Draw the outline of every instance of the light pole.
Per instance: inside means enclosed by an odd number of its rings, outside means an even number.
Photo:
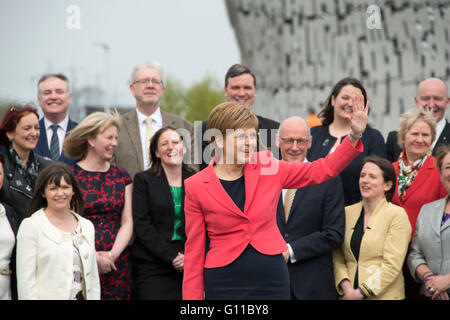
[[[108,44],[104,42],[95,42],[94,45],[99,46],[104,50],[104,65],[105,71],[104,69],[105,75],[105,81],[104,102],[104,111],[108,113],[110,112],[110,99],[109,94],[110,96],[109,81],[109,71],[108,73],[109,67],[108,69],[109,63],[109,53],[110,49]]]

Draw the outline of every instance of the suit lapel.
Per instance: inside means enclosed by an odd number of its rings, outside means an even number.
[[[48,146],[46,130],[43,118],[42,117],[39,121],[40,129],[40,137],[38,141],[37,147],[38,151],[37,153],[47,157],[51,156],[50,155],[49,146]]]
[[[142,155],[142,149],[140,136],[139,125],[136,110],[132,110],[134,111],[128,113],[123,116],[124,122],[124,130],[126,130],[129,136],[132,146],[135,150],[135,152],[138,156],[138,160],[141,171],[144,167]]]
[[[163,193],[164,197],[172,210],[170,211],[173,211],[173,200],[171,194],[170,187],[166,176],[164,170],[161,170],[161,173],[159,177],[158,177],[160,182],[161,192]]]
[[[438,139],[437,144],[436,142],[435,148],[436,150],[436,147],[442,144],[448,144],[450,141],[450,124],[445,119],[446,123],[445,126],[441,134]],[[434,149],[433,151],[435,151]]]
[[[244,166],[245,191],[245,199],[244,212],[248,213],[248,209],[252,202],[256,191],[259,178],[259,167],[253,164],[248,164]]]
[[[297,189],[289,214],[288,218],[288,222],[290,220],[293,213],[294,211],[295,213],[296,208],[300,203],[305,193],[304,187],[299,189]]]
[[[433,158],[429,157],[425,162],[411,185],[408,189],[406,193],[406,196],[403,202],[405,202],[411,197],[412,197],[415,192],[423,190],[423,185],[428,179],[431,175],[433,168]]]
[[[442,226],[442,222],[445,210],[445,206],[448,198],[448,195],[447,197],[436,202],[433,210],[433,214],[432,227],[435,233],[439,236],[441,232],[450,226],[450,220],[447,220],[445,224],[443,225]]]
[[[237,214],[245,217],[244,213],[238,208],[234,202],[230,197],[223,187],[219,180],[214,171],[213,162],[208,166],[208,167],[204,169],[203,180],[204,185],[205,183],[205,190],[219,203],[228,210],[229,210]],[[245,203],[245,208],[247,208],[247,197]],[[246,190],[247,188],[247,178],[245,181],[246,185]],[[246,191],[246,198],[247,196],[247,190]]]
[[[277,207],[277,218],[278,224],[280,228],[280,232],[284,233],[283,232],[285,231],[283,231],[286,225],[285,217],[284,212],[283,200],[282,193],[280,193],[280,195]]]
[[[165,126],[170,126],[175,128],[176,129],[180,127],[181,125],[177,121],[178,119],[172,115],[161,110],[161,116],[163,124],[163,128]]]
[[[356,206],[352,206],[347,209],[346,210],[346,224],[348,227],[348,228],[352,230],[352,234],[355,227],[355,226],[360,216],[362,208],[362,202],[360,202],[355,205]]]
[[[69,119],[66,131],[66,137],[70,132],[70,131],[76,127],[77,125],[77,123],[73,121],[69,118]]]

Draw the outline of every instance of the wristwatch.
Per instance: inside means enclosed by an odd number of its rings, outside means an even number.
[[[361,139],[362,135],[362,132],[360,135],[356,135],[352,132],[354,131],[350,131],[349,135],[354,139],[356,140]]]

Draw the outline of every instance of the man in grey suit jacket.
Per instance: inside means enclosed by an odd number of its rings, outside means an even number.
[[[127,113],[122,116],[123,123],[119,134],[118,145],[115,151],[115,155],[112,161],[117,166],[125,169],[133,178],[136,173],[148,169],[150,163],[147,137],[149,137],[148,130],[153,133],[165,126],[170,126],[175,128],[183,137],[188,151],[185,156],[184,160],[191,168],[196,169],[193,163],[193,124],[178,115],[170,114],[160,110],[160,102],[163,97],[165,90],[162,67],[156,62],[148,62],[136,66],[133,70],[130,85],[130,90],[136,101],[136,109]],[[151,129],[148,129],[148,125],[146,121],[151,121]]]

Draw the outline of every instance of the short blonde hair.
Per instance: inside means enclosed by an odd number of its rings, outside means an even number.
[[[238,130],[236,129],[247,127],[253,127],[258,131],[258,119],[254,113],[250,109],[239,104],[234,102],[225,102],[216,106],[211,112],[208,118],[207,123],[207,129],[215,129],[219,130],[224,137],[226,134],[226,130],[229,129]]]
[[[410,110],[402,114],[402,115],[399,121],[398,142],[399,146],[404,150],[405,138],[406,134],[413,124],[419,121],[423,121],[429,125],[431,130],[432,140],[430,141],[434,141],[436,134],[436,121],[433,116],[431,111],[428,111],[421,107],[417,107]]]
[[[258,133],[258,119],[254,113],[248,108],[234,102],[225,102],[214,107],[209,116],[207,122],[207,130],[212,129],[219,130],[224,139],[229,129],[235,130],[247,127],[254,127]],[[214,149],[217,146],[215,142],[215,135],[210,136],[210,143],[213,147],[211,150],[211,156],[217,156]],[[258,135],[257,144],[257,149],[263,146]]]
[[[120,114],[115,110],[109,113],[103,112],[95,112],[90,114],[75,128],[71,131],[64,141],[63,148],[65,154],[72,158],[79,159],[83,159],[87,156],[88,150],[88,139],[96,137],[100,133],[112,126],[114,126],[120,131],[122,120]]]

